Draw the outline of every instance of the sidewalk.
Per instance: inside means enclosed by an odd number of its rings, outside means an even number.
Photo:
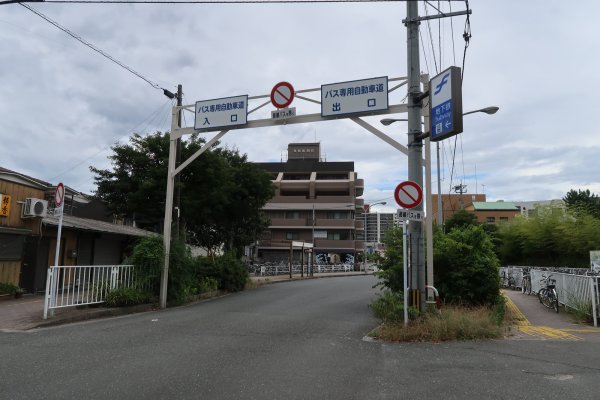
[[[583,324],[578,324],[573,321],[573,317],[562,308],[558,313],[543,306],[535,295],[527,295],[520,292],[522,291],[503,290],[502,292],[508,300],[507,307],[515,314],[519,317],[519,323],[515,326],[514,339],[569,340],[583,340],[600,341],[600,328],[596,328],[591,325]]]
[[[23,331],[41,327],[81,321],[98,318],[156,310],[155,305],[147,304],[137,306],[116,308],[81,306],[83,307],[72,307],[56,310],[55,315],[45,320],[43,319],[44,295],[26,295],[19,299],[0,300],[0,332]],[[347,276],[365,276],[372,275],[372,271],[368,274],[361,272],[340,272],[336,273],[328,273],[314,274],[313,278],[296,274],[290,279],[289,275],[267,276],[251,276],[249,280],[257,286],[273,283],[294,281],[306,279]]]

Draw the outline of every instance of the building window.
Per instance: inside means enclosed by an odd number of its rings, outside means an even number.
[[[286,240],[298,240],[299,238],[299,232],[286,232]]]
[[[501,217],[499,218],[500,222],[508,222],[509,218],[507,217]]]
[[[495,217],[486,217],[486,222],[490,224],[494,224],[495,222]]]
[[[327,237],[328,240],[350,240],[350,235],[347,233],[349,232],[328,232]]]
[[[285,219],[301,219],[301,213],[298,211],[286,211],[285,214]]]
[[[327,219],[349,219],[349,212],[347,211],[331,211],[327,212]]]
[[[0,234],[0,261],[16,261],[21,260],[22,251],[25,240],[25,235],[20,235]]]

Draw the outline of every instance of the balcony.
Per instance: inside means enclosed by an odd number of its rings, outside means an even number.
[[[316,227],[321,228],[339,228],[354,229],[354,221],[356,220],[350,219],[316,219]]]
[[[279,227],[311,227],[311,219],[307,218],[292,219],[290,218],[271,218],[270,228]]]

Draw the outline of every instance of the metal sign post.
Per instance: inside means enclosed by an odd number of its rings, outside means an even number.
[[[407,242],[406,221],[402,220],[403,249],[403,297],[404,319],[404,326],[408,326],[408,275],[407,270],[408,266],[407,253]]]
[[[61,181],[56,188],[54,201],[55,203],[55,213],[58,209],[59,219],[59,224],[57,230],[57,234],[54,262],[49,269],[47,282],[43,318],[47,319],[48,310],[49,306],[56,307],[56,300],[58,281],[56,265],[58,266],[60,252],[60,248],[64,210],[64,201],[65,189],[63,184]],[[51,316],[53,312],[51,311]]]

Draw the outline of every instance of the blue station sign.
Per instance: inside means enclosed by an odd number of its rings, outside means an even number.
[[[439,141],[455,135],[463,131],[462,111],[462,99],[461,68],[452,66],[430,80],[430,119],[431,123],[430,130],[431,134],[430,141]]]

